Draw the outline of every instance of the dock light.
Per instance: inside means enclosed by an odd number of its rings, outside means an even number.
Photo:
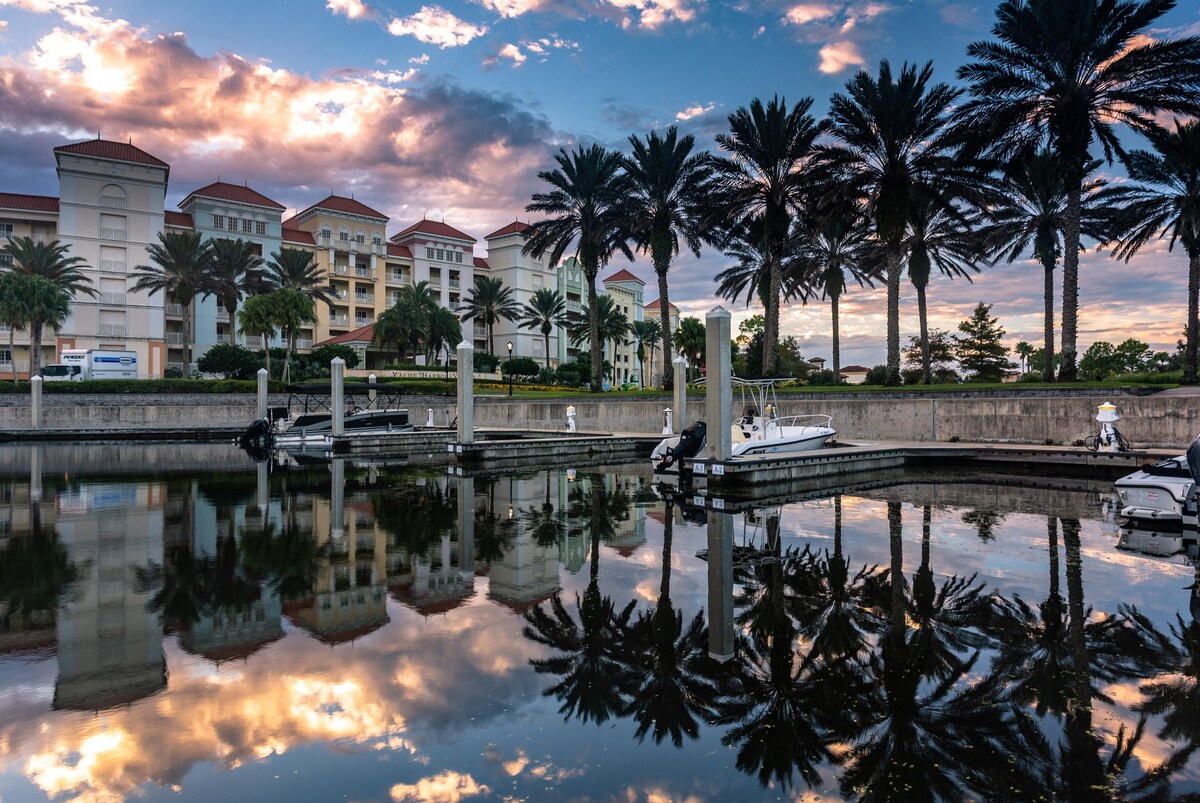
[[[513,344],[510,340],[506,344],[508,354],[509,366],[508,364],[509,384],[508,394],[511,398],[513,394],[513,379],[511,361],[512,360]]]
[[[507,515],[509,520],[513,520],[515,513],[513,505],[510,504],[507,509]]]
[[[576,424],[576,409],[574,405],[568,405],[566,410],[567,424],[567,428],[568,432],[574,433],[577,431]]]

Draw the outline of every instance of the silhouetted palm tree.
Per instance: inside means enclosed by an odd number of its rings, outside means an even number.
[[[462,325],[456,314],[448,308],[437,306],[429,314],[426,327],[426,344],[429,360],[435,359],[439,352],[445,351],[448,362],[456,347],[463,339]]]
[[[744,222],[728,233],[721,244],[725,256],[735,261],[734,265],[718,273],[714,280],[717,285],[716,295],[735,303],[744,292],[747,308],[756,297],[765,307],[769,291],[772,259],[764,233],[763,218],[756,218]],[[809,232],[797,223],[780,246],[780,291],[784,300],[807,299],[812,292],[813,273],[811,263],[802,258],[802,251],[809,241]]]
[[[11,271],[0,272],[0,320],[9,330],[9,352],[12,371],[12,379],[15,384],[18,380],[17,371],[17,361],[12,357],[15,353],[15,333],[27,327],[33,319],[35,312],[31,297],[30,286],[33,281],[32,276]]]
[[[239,332],[244,335],[256,335],[262,338],[265,366],[269,376],[271,371],[270,354],[270,340],[279,327],[274,298],[269,293],[248,298],[239,311],[237,318]]]
[[[477,318],[486,325],[489,350],[495,354],[494,341],[494,325],[501,320],[514,321],[521,317],[521,307],[514,297],[512,288],[504,286],[503,282],[499,277],[476,276],[474,285],[467,297],[458,310],[464,320],[472,320]]]
[[[711,163],[715,180],[714,211],[707,222],[719,224],[731,233],[747,226],[751,220],[760,219],[761,249],[765,257],[765,321],[762,372],[768,376],[775,374],[778,363],[779,310],[783,289],[783,263],[786,251],[785,245],[797,216],[811,201],[811,181],[808,169],[815,141],[825,132],[825,125],[811,116],[812,98],[804,98],[789,109],[785,99],[776,96],[765,105],[757,98],[728,117],[730,133],[717,135],[716,141],[728,157],[714,157]]]
[[[542,288],[537,290],[521,310],[519,328],[528,329],[539,329],[543,335],[545,351],[546,368],[550,367],[551,352],[549,342],[550,335],[555,327],[564,327],[566,319],[566,303],[561,293],[554,289]]]
[[[12,257],[11,270],[17,273],[39,276],[67,292],[69,302],[71,294],[82,294],[95,297],[98,293],[92,286],[92,281],[79,270],[87,264],[81,256],[66,256],[71,247],[56,240],[41,243],[28,236],[17,236],[8,239],[2,251]],[[49,322],[41,312],[35,309],[28,323],[30,335],[30,377],[38,374],[42,366],[41,350],[43,329]],[[43,303],[38,305],[41,310],[52,311],[57,305]],[[58,319],[58,326],[70,315]]]
[[[619,251],[632,261],[633,253],[629,246],[631,232],[627,201],[633,186],[623,171],[624,157],[596,144],[586,149],[581,146],[569,155],[564,149],[554,157],[560,169],[539,172],[539,178],[552,186],[550,192],[534,194],[525,211],[551,216],[533,223],[526,231],[527,239],[522,252],[539,257],[549,252],[549,266],[554,267],[573,244],[587,284],[590,322],[598,325],[596,278],[600,269]],[[601,392],[603,359],[599,348],[591,348],[591,392]],[[589,343],[602,342],[597,328],[589,332]]]
[[[672,258],[680,253],[680,240],[699,258],[704,229],[702,223],[707,210],[708,183],[711,172],[706,157],[693,154],[695,140],[690,134],[679,137],[677,127],[672,124],[664,137],[652,130],[643,142],[637,135],[630,135],[631,155],[625,160],[625,171],[631,181],[630,212],[634,219],[634,236],[641,251],[650,255],[658,281],[662,332],[670,336],[670,311],[667,277]],[[673,377],[664,371],[664,389],[672,389]],[[664,342],[664,361],[670,363],[670,340]]]
[[[317,262],[314,254],[304,250],[285,247],[270,255],[270,260],[266,263],[262,277],[265,288],[276,289],[284,288],[301,291],[311,299],[314,303],[320,301],[333,308],[335,288],[329,282],[326,272]]]
[[[610,296],[606,295],[599,298],[594,306],[577,311],[570,311],[565,318],[566,328],[572,344],[577,346],[586,342],[589,349],[603,353],[608,343],[612,342],[614,346],[613,355],[618,342],[623,342],[629,330],[629,320]],[[590,340],[593,334],[600,338],[597,342]],[[597,312],[594,326],[592,310]],[[599,349],[595,348],[594,343],[598,343]]]
[[[1155,127],[1154,115],[1164,112],[1186,115],[1200,114],[1200,36],[1172,39],[1149,35],[1158,21],[1176,4],[1169,0],[1004,0],[997,8],[992,40],[971,43],[966,50],[971,61],[958,69],[958,77],[970,84],[972,99],[957,113],[965,129],[971,131],[979,146],[1006,158],[1029,152],[1046,140],[1059,159],[1067,199],[1063,223],[1063,308],[1061,380],[1074,381],[1077,376],[1076,340],[1078,300],[1078,266],[1084,186],[1093,138],[1099,141],[1107,160],[1123,152],[1115,127],[1121,122],[1143,133]]]
[[[655,346],[663,341],[662,332],[659,322],[651,319],[640,320],[630,323],[629,335],[635,346],[635,352],[639,362],[640,374],[640,384],[645,388],[648,384],[646,353],[649,349],[652,366]]]
[[[222,238],[212,240],[213,264],[211,280],[214,293],[228,313],[231,324],[236,325],[238,306],[242,298],[253,294],[262,288],[263,281],[262,272],[264,262],[260,254],[260,247],[255,243],[240,239],[231,240]]]
[[[213,263],[212,242],[202,240],[200,232],[159,232],[159,242],[148,245],[147,252],[154,265],[138,265],[131,274],[135,280],[130,292],[169,293],[180,306],[183,331],[185,367],[189,370],[192,363],[192,303],[196,297],[211,294]]]

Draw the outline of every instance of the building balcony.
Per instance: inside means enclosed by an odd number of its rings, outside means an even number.
[[[103,227],[100,230],[100,238],[105,240],[118,241],[127,241],[127,230],[122,229]]]
[[[164,310],[166,317],[173,318],[182,318],[182,305],[178,304],[164,304]]]
[[[393,284],[399,284],[406,285],[410,284],[410,276],[408,273],[394,272],[390,272],[386,274],[386,282]]]
[[[377,297],[373,294],[366,293],[364,294],[355,294],[355,304],[369,304],[373,305]]]
[[[228,334],[216,334],[216,342],[219,344],[232,344],[233,340],[232,335]]]
[[[451,289],[460,289],[460,280],[456,278],[450,278],[448,281],[448,287]]]
[[[98,336],[103,337],[123,338],[127,336],[127,326],[123,323],[100,323],[98,326]]]
[[[360,267],[355,268],[354,276],[359,279],[366,279],[371,281],[375,281],[375,272],[368,267]]]
[[[182,346],[185,340],[183,332],[166,332],[164,336],[165,342],[170,346]]]
[[[356,316],[355,323],[356,327],[360,327],[368,325],[374,322],[374,316]]]
[[[263,340],[262,336],[254,335],[246,335],[243,344],[247,349],[261,349],[263,346]]]
[[[310,350],[313,346],[313,339],[307,339],[299,338],[295,340],[295,348],[299,350]]]
[[[101,292],[98,297],[98,301],[101,305],[118,306],[124,306],[126,303],[126,293]]]
[[[342,314],[341,315],[335,314],[331,314],[329,318],[330,327],[348,327],[349,323],[349,319],[348,315]]]
[[[218,306],[216,310],[216,322],[227,323],[231,320],[230,319],[229,311],[223,306]]]

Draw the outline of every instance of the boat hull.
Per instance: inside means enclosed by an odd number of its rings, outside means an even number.
[[[1144,467],[1114,482],[1121,504],[1120,515],[1128,521],[1146,523],[1152,529],[1158,529],[1166,525],[1195,527],[1197,523],[1197,511],[1195,497],[1195,484],[1187,468],[1186,457],[1180,456]]]
[[[784,427],[780,435],[761,440],[749,440],[733,445],[733,457],[741,457],[788,454],[809,451],[822,448],[826,442],[837,434],[836,430],[826,427]]]

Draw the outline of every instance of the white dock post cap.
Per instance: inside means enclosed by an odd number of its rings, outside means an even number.
[[[727,318],[731,318],[731,313],[722,306],[718,305],[706,313],[706,318],[720,317]]]
[[[345,361],[340,357],[334,357],[331,361],[331,366],[345,365]]]
[[[456,346],[456,350],[462,351],[463,350],[473,350],[474,347],[473,344],[465,340]]]
[[[258,377],[259,376],[267,376],[268,372],[265,368],[260,368],[257,372]]]
[[[687,359],[683,355],[679,355],[672,360],[673,364],[687,366]]]

